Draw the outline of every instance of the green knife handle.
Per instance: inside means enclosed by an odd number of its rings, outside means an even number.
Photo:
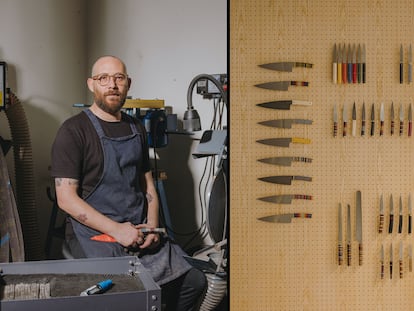
[[[338,243],[338,265],[340,265],[341,266],[343,262],[343,250],[342,243]]]
[[[383,229],[384,219],[384,215],[382,214],[380,214],[379,219],[379,223],[378,232],[381,233],[382,233]]]
[[[351,245],[349,242],[347,245],[347,265],[350,266],[351,264]]]
[[[363,247],[361,243],[359,245],[359,266],[361,266],[363,261]]]

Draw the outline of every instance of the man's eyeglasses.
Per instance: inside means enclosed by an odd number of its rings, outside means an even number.
[[[113,75],[106,74],[102,74],[98,75],[92,77],[92,79],[98,81],[98,82],[101,86],[105,86],[109,84],[111,79],[112,78],[113,78],[115,83],[120,86],[122,86],[126,85],[128,80],[128,76],[122,73],[117,73]]]

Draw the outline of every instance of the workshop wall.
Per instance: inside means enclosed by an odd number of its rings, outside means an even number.
[[[413,195],[414,175],[414,138],[408,134],[408,110],[413,97],[414,85],[408,82],[408,52],[410,44],[414,44],[414,2],[406,0],[386,1],[322,1],[256,1],[230,1],[230,66],[231,82],[230,149],[231,161],[230,194],[231,244],[230,303],[233,310],[414,310],[414,299],[412,293],[414,278],[410,265],[413,234],[408,233],[408,197]],[[366,45],[366,83],[334,83],[332,76],[333,50],[335,44]],[[363,263],[359,265],[355,226],[356,191],[362,193],[362,229]],[[256,140],[277,137],[298,137],[310,139],[310,144],[291,144],[288,148],[260,145]],[[312,119],[313,125],[294,124],[291,129],[272,128],[259,125],[260,121],[285,118]],[[289,224],[261,222],[258,217],[295,212],[313,214],[311,219],[294,219]],[[259,163],[258,159],[272,156],[292,156],[313,158],[311,163],[294,162],[288,167]],[[257,65],[281,61],[313,63],[313,68],[293,68],[292,72],[270,71]],[[299,175],[313,177],[311,182],[294,180],[290,186],[264,183],[257,178],[273,175]],[[270,110],[255,105],[276,100],[303,100],[312,102],[312,106],[291,106],[289,110]],[[261,197],[281,194],[295,194],[312,195],[312,200],[295,200],[290,204],[274,204],[257,200]],[[291,86],[285,91],[259,89],[253,85],[273,81],[309,81],[309,86]],[[338,266],[338,205],[342,204],[343,264]],[[351,262],[348,267],[346,247],[348,203],[351,212],[352,251]],[[384,198],[384,231],[378,233],[380,196]],[[393,233],[388,233],[391,194],[393,198],[395,219]],[[351,114],[354,101],[357,109],[356,136],[351,133]],[[339,111],[337,137],[333,136],[333,116],[334,104]],[[403,233],[397,233],[400,195],[402,199]],[[360,113],[364,102],[366,110],[366,135],[361,136],[362,119]],[[380,135],[380,103],[384,104],[384,133]],[[343,137],[343,121],[342,114],[344,106],[347,113],[347,135]],[[400,44],[403,48],[403,83],[400,83]],[[375,133],[370,135],[372,103],[375,111]],[[395,132],[391,135],[391,105],[393,101],[395,112],[394,122]],[[403,130],[400,136],[400,105],[404,107]],[[384,275],[381,279],[381,250],[384,246]],[[392,280],[390,273],[390,260],[393,264]],[[400,244],[404,252],[400,258]],[[400,277],[400,259],[402,264]]]

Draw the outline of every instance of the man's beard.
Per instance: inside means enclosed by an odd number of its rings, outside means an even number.
[[[115,114],[119,112],[123,106],[125,102],[126,97],[123,97],[121,94],[119,103],[115,105],[110,105],[105,102],[105,96],[95,96],[94,100],[98,107],[104,111],[110,114]]]

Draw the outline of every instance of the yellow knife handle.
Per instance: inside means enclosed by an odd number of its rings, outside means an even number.
[[[338,265],[342,265],[343,261],[343,250],[342,243],[338,243]]]
[[[351,264],[351,244],[347,244],[347,265],[350,266]]]
[[[363,260],[363,247],[361,243],[359,245],[359,264],[361,267]]]
[[[399,260],[399,272],[400,278],[403,278],[403,264],[402,260]]]
[[[384,221],[384,215],[382,214],[380,214],[379,219],[379,225],[378,232],[381,233],[382,233],[383,229]]]
[[[310,144],[311,142],[311,140],[309,139],[303,138],[299,138],[295,137],[293,138],[292,139],[292,143]]]

